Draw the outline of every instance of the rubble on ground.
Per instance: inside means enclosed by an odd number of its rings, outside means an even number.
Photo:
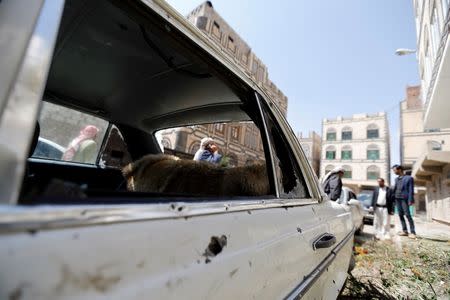
[[[450,299],[450,241],[442,241],[423,239],[412,240],[405,237],[396,237],[394,241],[377,241],[372,239],[366,240],[355,237],[355,254],[356,266],[349,276],[345,287],[339,299]]]

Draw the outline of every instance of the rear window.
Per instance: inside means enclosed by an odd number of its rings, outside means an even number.
[[[38,120],[39,140],[31,157],[71,162],[90,164],[95,164],[101,147],[102,142],[108,127],[108,122],[100,118],[58,105],[47,102],[43,102],[42,108]]]

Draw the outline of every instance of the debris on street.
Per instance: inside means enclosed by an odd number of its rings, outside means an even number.
[[[422,239],[413,240],[406,237],[394,237],[394,240],[384,241],[377,241],[373,239],[366,240],[360,237],[355,237],[355,252],[356,266],[349,276],[345,287],[339,299],[449,299],[450,295],[450,241],[445,241]]]

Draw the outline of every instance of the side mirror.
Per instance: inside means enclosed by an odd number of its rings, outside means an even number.
[[[348,202],[349,205],[357,206],[361,204],[360,203],[358,200],[354,199],[350,199]]]

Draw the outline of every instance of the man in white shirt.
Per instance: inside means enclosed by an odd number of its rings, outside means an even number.
[[[375,238],[383,240],[386,239],[390,239],[390,215],[394,212],[392,192],[389,187],[385,186],[385,182],[383,178],[379,178],[377,181],[379,186],[375,189],[373,194],[372,201],[372,206],[374,210],[374,220]]]

